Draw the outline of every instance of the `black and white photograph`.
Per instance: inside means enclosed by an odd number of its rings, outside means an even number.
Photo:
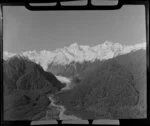
[[[71,11],[31,11],[23,6],[3,6],[3,75],[4,117],[4,121],[16,121],[20,120],[43,121],[68,120],[77,121],[92,119],[90,120],[108,119],[112,120],[123,119],[143,119],[147,118],[147,52],[145,10],[144,5],[123,5],[120,9],[114,10],[96,10],[92,11],[88,10],[84,11],[79,10]]]

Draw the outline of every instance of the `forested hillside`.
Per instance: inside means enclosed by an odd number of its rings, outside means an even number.
[[[44,71],[40,65],[38,65],[24,57],[13,57],[3,63],[4,72],[3,73],[3,77],[4,97],[4,120],[30,120],[38,118],[45,116],[45,111],[50,102],[47,96],[48,93],[53,93],[61,89],[64,85],[59,82],[55,77],[53,74]]]
[[[116,57],[115,58],[103,61],[102,62],[98,61],[91,63],[87,63],[80,65],[76,65],[76,70],[78,70],[76,79],[76,86],[72,90],[68,91],[62,93],[57,95],[56,97],[60,103],[65,105],[70,112],[75,113],[79,116],[79,115],[83,117],[83,118],[87,118],[86,114],[80,114],[82,113],[92,113],[90,118],[127,118],[146,118],[146,50],[139,50],[138,51]]]

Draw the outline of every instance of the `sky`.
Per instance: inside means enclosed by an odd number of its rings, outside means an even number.
[[[103,43],[107,41],[117,42],[122,44],[131,45],[138,43],[142,43],[142,42],[146,41],[145,22],[145,9],[143,5],[135,5],[137,6],[129,5],[127,5],[118,10],[92,11],[30,11],[23,7],[5,6],[3,9],[4,21],[3,28],[4,26],[3,42],[3,46],[4,50],[13,53],[19,53],[25,51],[30,51],[35,50],[39,51],[44,50],[49,50],[51,51],[57,48],[61,48],[65,46],[69,46],[71,44],[76,42],[80,45],[85,45],[94,46]]]

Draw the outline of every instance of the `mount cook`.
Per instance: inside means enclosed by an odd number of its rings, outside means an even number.
[[[3,59],[6,60],[10,58],[10,57],[17,56],[17,57],[22,56],[26,57],[32,61],[33,61],[38,64],[39,64],[44,68],[42,69],[47,70],[49,64],[57,64],[66,65],[74,61],[75,62],[79,62],[81,63],[85,61],[90,61],[92,62],[96,60],[96,59],[100,60],[104,60],[116,57],[117,56],[125,54],[141,49],[146,49],[146,44],[145,42],[133,45],[123,45],[118,43],[114,43],[109,41],[105,41],[103,44],[99,44],[95,46],[91,47],[87,45],[79,45],[76,43],[74,43],[67,47],[61,48],[59,48],[53,51],[41,50],[43,51],[37,52],[36,50],[32,51],[28,51],[20,53],[10,53],[6,51],[4,51],[3,55]]]

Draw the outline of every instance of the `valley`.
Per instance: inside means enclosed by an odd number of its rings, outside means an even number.
[[[64,120],[89,119],[119,119],[142,118],[146,118],[146,113],[147,109],[146,102],[146,83],[147,79],[146,72],[146,50],[141,46],[134,46],[134,48],[130,48],[128,53],[123,53],[110,58],[105,58],[102,60],[98,59],[92,60],[86,60],[82,62],[78,62],[74,60],[68,64],[58,63],[62,60],[60,60],[56,63],[57,60],[49,62],[46,67],[40,64],[40,59],[32,59],[21,55],[13,56],[9,58],[4,60],[4,112],[5,112],[4,116],[6,120],[47,120],[60,119]],[[110,52],[110,46],[116,46],[115,44],[105,43],[105,52],[103,57],[108,56]]]
[[[111,59],[101,62],[97,62],[87,64],[87,63],[80,65],[83,67],[84,65],[84,70],[80,72],[81,68],[76,65],[76,69],[75,73],[80,77],[73,77],[73,82],[76,82],[74,88],[62,92],[55,95],[55,99],[57,99],[57,104],[64,105],[66,109],[65,113],[74,115],[79,117],[83,119],[91,119],[106,118],[110,119],[131,118],[145,118],[146,116],[146,68],[144,64],[146,64],[146,59],[144,50],[140,50],[130,54],[119,56],[113,59]],[[57,73],[64,75],[68,72],[68,74],[73,76],[72,71],[66,70],[62,71],[62,69]]]
[[[3,78],[1,83],[2,87],[3,117],[2,122],[5,126],[5,121],[9,123],[19,121],[22,126],[22,121],[33,122],[31,125],[56,123],[67,124],[73,121],[78,123],[87,124],[90,119],[89,124],[98,124],[101,119],[106,121],[110,120],[129,119],[145,119],[139,122],[147,122],[148,115],[147,113],[148,109],[147,88],[148,83],[149,55],[149,29],[147,28],[149,25],[148,7],[149,3],[147,0],[139,1],[125,2],[122,0],[53,0],[38,3],[34,2],[20,2],[16,1],[13,6],[9,0],[5,3],[2,2],[0,24],[1,35],[0,39],[2,43],[2,54],[1,69]],[[100,8],[101,5],[106,5],[106,8]],[[71,5],[78,5],[75,8]],[[116,121],[118,124],[123,122]],[[46,10],[41,12],[41,9]],[[138,4],[137,6],[133,4]]]
[[[52,94],[48,95],[48,97],[51,102],[49,106],[51,108],[53,107],[55,111],[58,111],[57,115],[49,116],[51,112],[52,111],[47,110],[47,113],[45,117],[40,120],[50,120],[54,119],[65,120],[81,120],[81,119],[75,116],[71,115],[67,115],[65,114],[66,110],[66,109],[63,105],[57,104],[56,100],[54,96],[58,94],[66,91],[71,89],[72,88],[71,81],[70,79],[64,77],[58,76],[56,76],[59,81],[66,84],[66,86],[64,87],[59,91],[54,94]]]

